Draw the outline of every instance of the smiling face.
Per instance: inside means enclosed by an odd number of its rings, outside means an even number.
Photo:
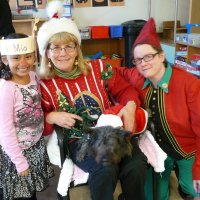
[[[8,65],[10,68],[12,75],[13,78],[11,79],[18,80],[23,83],[23,80],[27,80],[25,79],[29,78],[29,73],[32,68],[34,64],[34,52],[32,53],[30,53],[18,55],[13,55],[5,56],[3,59],[4,63]]]
[[[61,37],[59,39],[58,35],[56,38],[52,38],[52,39],[49,44],[49,46],[47,50],[47,57],[51,60],[55,67],[63,71],[68,72],[72,71],[73,70],[75,61],[78,55],[77,50],[77,43],[69,35],[68,37],[66,36],[65,38]]]
[[[63,71],[69,72],[72,71],[74,67],[74,63],[77,56],[76,46],[73,42],[64,44],[63,43],[51,44],[49,49],[47,53],[48,54],[48,58],[50,58],[54,65],[54,66]]]
[[[141,63],[137,62],[136,67],[139,72],[146,78],[148,78],[152,81],[154,85],[158,83],[161,79],[165,72],[165,67],[164,63],[165,59],[165,55],[163,51],[161,52],[156,51],[151,45],[143,44],[142,45],[138,45],[134,48],[133,53],[135,62],[136,61],[141,60]]]

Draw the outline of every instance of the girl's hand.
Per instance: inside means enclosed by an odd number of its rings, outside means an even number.
[[[59,126],[70,129],[75,125],[76,120],[78,120],[82,121],[82,118],[80,116],[73,114],[65,112],[53,112],[49,113],[46,117],[46,121],[50,124],[57,124]]]
[[[135,117],[136,105],[134,101],[130,101],[126,104],[127,105],[123,107],[118,114],[118,116],[122,118],[124,126],[123,124],[123,126],[125,130],[130,131],[134,133],[135,132],[137,127],[136,128]]]
[[[26,169],[26,170],[18,174],[21,176],[28,176],[29,172],[29,169]]]

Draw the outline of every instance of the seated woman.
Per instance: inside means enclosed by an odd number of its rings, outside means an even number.
[[[76,132],[77,123],[84,124],[85,120],[75,113],[80,109],[85,108],[85,112],[92,116],[101,114],[112,105],[108,97],[107,89],[118,102],[124,106],[119,112],[119,116],[123,117],[124,124],[124,128],[130,131],[134,131],[134,125],[136,104],[140,104],[137,93],[126,81],[109,66],[108,68],[101,60],[97,60],[88,62],[83,59],[81,48],[81,39],[80,34],[76,25],[72,20],[65,18],[52,18],[41,26],[38,32],[37,40],[41,56],[41,64],[39,72],[42,79],[41,84],[42,102],[45,115],[45,128],[44,135],[50,135],[53,130],[53,125],[56,124],[68,130],[67,138],[69,155],[73,162],[79,166],[84,171],[89,173],[89,177],[88,182],[92,200],[112,200],[114,191],[116,186],[117,180],[120,179],[124,198],[127,200],[144,200],[144,186],[146,171],[146,158],[139,148],[137,143],[137,139],[133,138],[131,141],[134,146],[134,150],[132,156],[127,156],[118,164],[106,166],[96,162],[94,158],[90,156],[81,161],[77,161],[76,156],[78,148],[78,140],[81,136],[81,130]],[[50,12],[52,16],[59,17],[60,9],[56,13]],[[62,95],[68,99],[64,103],[61,99]],[[89,125],[94,125],[93,122],[89,121]],[[54,0],[53,8],[56,8]]]

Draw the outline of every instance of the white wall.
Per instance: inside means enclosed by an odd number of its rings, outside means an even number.
[[[164,51],[166,56],[166,60],[171,64],[174,64],[175,56],[175,46],[174,45],[170,45],[162,43],[161,42],[161,46],[163,50]]]
[[[106,7],[80,8],[73,8],[72,13],[73,17],[79,26],[98,25],[111,25],[120,24],[128,20],[141,19],[147,20],[149,17],[149,0],[125,0],[125,6]],[[162,22],[169,20],[174,20],[175,12],[175,0],[151,0],[151,16],[155,18],[157,26],[157,31],[162,32]],[[189,0],[178,0],[178,18],[183,26],[187,23],[189,14]]]
[[[138,19],[142,19],[147,20],[149,17],[149,2],[151,1],[151,16],[155,18],[156,23],[158,32],[162,32],[162,22],[169,20],[174,20],[175,12],[175,1],[177,0],[125,0],[125,6],[96,7],[72,8],[72,16],[75,21],[79,27],[89,26],[94,25],[118,25],[126,21]],[[178,0],[178,6],[179,4],[178,13],[178,18],[181,22],[181,26],[188,22],[189,10],[189,4],[190,0]],[[42,17],[46,17],[44,10],[40,10],[37,13],[33,12],[34,16]]]
[[[148,19],[148,0],[125,0],[125,6],[102,7],[84,8],[76,8],[72,10],[73,17],[79,26],[96,25],[117,25],[122,23],[126,21],[137,19],[144,19],[144,20]]]
[[[151,15],[156,21],[157,26],[157,30],[158,32],[162,32],[162,27],[163,29],[162,22],[165,21],[172,21],[175,19],[176,9],[176,5],[175,7],[176,0],[151,0]],[[181,25],[185,25],[188,21],[189,15],[189,5],[190,1],[188,0],[178,0],[178,6],[177,15],[177,19],[180,20],[181,24]]]

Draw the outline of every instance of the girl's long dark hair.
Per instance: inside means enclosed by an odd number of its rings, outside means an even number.
[[[2,60],[2,57],[4,56],[0,56],[0,78],[7,80],[11,80],[12,76],[12,74],[9,66],[4,64]],[[10,34],[3,39],[7,39],[5,40],[9,39],[13,39],[24,38],[28,37],[27,35],[19,33],[13,33],[11,34]]]

